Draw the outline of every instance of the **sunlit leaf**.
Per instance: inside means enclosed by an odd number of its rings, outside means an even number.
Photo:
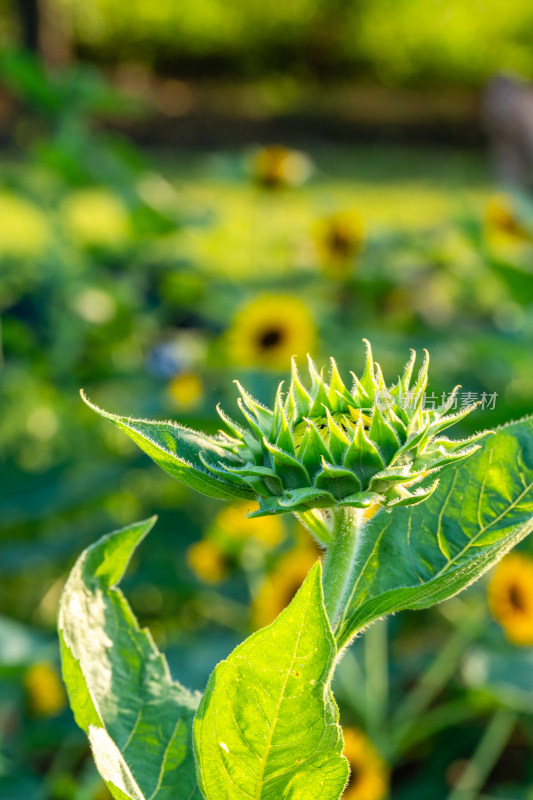
[[[205,466],[205,462],[224,463],[231,467],[241,467],[243,462],[220,444],[215,438],[181,426],[174,422],[139,420],[118,416],[105,411],[93,404],[82,394],[84,401],[100,415],[112,421],[166,472],[179,481],[202,493],[221,499],[238,499],[255,497],[255,492],[239,477],[227,473],[225,481],[218,477]]]
[[[201,788],[207,800],[248,800],[254,798],[265,800],[288,798],[295,800],[338,800],[348,779],[348,764],[342,755],[342,737],[338,722],[338,711],[329,687],[337,653],[335,643],[323,605],[320,567],[317,563],[292,602],[272,625],[254,634],[217,666],[211,678],[195,719],[194,732]]]
[[[485,440],[481,450],[467,461],[451,467],[442,475],[438,488],[428,500],[411,508],[398,508],[389,513],[381,511],[369,522],[363,532],[349,605],[338,633],[338,642],[343,645],[358,631],[378,617],[404,609],[426,608],[450,597],[473,582],[511,548],[533,530],[533,417],[499,428],[495,435]]]
[[[84,551],[74,567],[66,584],[60,605],[59,622],[63,675],[77,723],[89,736],[97,766],[115,800],[202,800],[196,779],[192,743],[192,721],[199,698],[172,680],[166,662],[147,631],[141,630],[121,591],[115,587],[121,578],[133,552],[155,523],[153,518],[106,536]]]

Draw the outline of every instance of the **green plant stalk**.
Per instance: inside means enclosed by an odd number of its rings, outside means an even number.
[[[479,795],[490,773],[497,762],[511,735],[517,719],[517,715],[504,707],[496,711],[478,745],[478,746],[456,786],[448,796],[447,800],[475,800]]]
[[[390,741],[390,748],[387,752],[390,763],[396,763],[408,751],[421,742],[430,738],[440,731],[462,723],[479,715],[479,710],[466,703],[463,697],[459,699],[448,702],[428,711],[419,717],[416,722],[407,729],[399,732],[393,731]]]
[[[363,511],[358,508],[337,508],[332,511],[332,542],[328,547],[324,561],[323,572],[323,587],[325,608],[333,631],[337,628],[344,612],[352,575],[355,565],[361,530],[363,522]]]
[[[367,707],[365,676],[357,658],[355,656],[353,650],[349,649],[344,653],[342,667],[335,675],[335,679],[337,686],[342,687],[342,691],[346,694],[351,708],[355,711],[357,716],[364,718]]]
[[[412,720],[417,720],[444,687],[455,672],[469,644],[477,638],[486,623],[485,603],[481,602],[468,610],[456,630],[442,649],[438,657],[434,660],[407,697],[394,716],[393,723],[395,727],[409,726]]]
[[[364,641],[365,674],[366,696],[366,713],[367,729],[372,739],[376,742],[383,738],[383,724],[387,714],[389,691],[388,629],[387,619],[379,619],[365,631]]]

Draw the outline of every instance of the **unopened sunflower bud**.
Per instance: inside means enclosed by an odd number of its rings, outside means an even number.
[[[228,431],[209,436],[174,423],[131,419],[110,414],[87,402],[100,414],[111,419],[166,471],[178,480],[206,494],[223,499],[256,499],[260,507],[251,516],[292,512],[301,514],[314,509],[387,507],[416,504],[424,500],[436,489],[437,479],[429,485],[423,479],[478,450],[477,441],[488,432],[483,432],[461,441],[449,440],[442,432],[472,411],[476,403],[449,414],[454,404],[458,387],[452,392],[444,406],[435,410],[424,407],[429,358],[427,353],[418,375],[414,376],[415,356],[414,351],[397,383],[388,387],[367,343],[367,356],[364,371],[360,378],[353,375],[353,384],[349,390],[341,378],[333,358],[328,379],[308,360],[309,381],[304,384],[293,361],[291,380],[287,390],[280,383],[272,409],[261,405],[237,383],[241,397],[238,402],[244,419],[239,424],[218,409]]]
[[[203,457],[206,469],[227,480],[237,477],[250,486],[259,498],[260,508],[253,516],[290,511],[300,513],[315,508],[346,506],[365,508],[377,503],[386,507],[415,504],[424,500],[436,489],[437,479],[429,487],[419,488],[420,481],[450,464],[467,457],[479,447],[474,443],[485,434],[481,433],[462,441],[450,441],[441,432],[472,411],[475,404],[449,415],[458,386],[440,410],[426,410],[423,403],[428,379],[428,353],[418,374],[413,378],[416,353],[412,354],[399,381],[394,386],[386,387],[380,366],[373,360],[370,345],[367,341],[367,360],[361,379],[354,376],[350,391],[344,384],[333,358],[327,382],[310,358],[308,364],[310,383],[305,386],[293,360],[291,381],[287,393],[279,386],[272,410],[255,401],[237,382],[240,394],[239,405],[246,425],[238,424],[220,412],[232,436],[225,436],[225,447],[238,457],[240,465],[215,463]]]

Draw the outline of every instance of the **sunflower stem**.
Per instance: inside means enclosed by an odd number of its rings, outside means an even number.
[[[517,721],[517,713],[505,708],[500,708],[495,712],[480,741],[477,748],[460,777],[455,787],[448,796],[447,800],[476,800],[479,796],[482,789],[495,765],[498,761],[507,745]]]
[[[295,514],[299,521],[313,536],[321,547],[325,547],[329,546],[332,540],[332,531],[327,521],[323,511],[319,509],[313,509]]]
[[[335,631],[342,617],[354,567],[359,541],[359,535],[363,520],[363,513],[361,509],[352,508],[338,508],[334,510],[332,524],[332,540],[327,549],[323,567],[323,589],[325,606],[333,631]]]

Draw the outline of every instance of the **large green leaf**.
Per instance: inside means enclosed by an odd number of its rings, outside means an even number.
[[[141,630],[121,591],[114,587],[122,577],[132,553],[154,524],[154,517],[106,536],[84,551],[72,570],[62,596],[59,615],[59,628],[64,678],[77,724],[89,734],[96,763],[113,796],[118,800],[200,800],[201,795],[197,785],[192,744],[192,722],[199,698],[172,680],[165,660],[156,647],[148,632]]]
[[[465,462],[451,467],[443,474],[438,489],[425,503],[409,508],[400,508],[388,513],[381,511],[368,523],[363,533],[348,608],[337,635],[339,646],[344,645],[355,633],[380,616],[403,609],[425,608],[452,596],[475,580],[519,541],[533,530],[533,418],[529,417],[501,428],[484,442],[482,448]]]
[[[236,474],[230,482],[208,470],[202,461],[201,456],[215,464],[221,462],[229,467],[242,467],[241,460],[219,444],[215,438],[181,426],[172,421],[154,421],[129,418],[115,415],[105,411],[94,404],[82,393],[82,397],[88,406],[102,416],[112,421],[166,472],[179,481],[204,494],[225,500],[248,498],[255,498],[255,492]]]
[[[201,789],[208,800],[338,800],[348,779],[348,763],[342,755],[342,735],[338,723],[338,711],[330,689],[330,683],[337,653],[335,643],[323,605],[320,564],[316,564],[292,602],[270,626],[254,634],[217,666],[211,677],[193,726]]]

